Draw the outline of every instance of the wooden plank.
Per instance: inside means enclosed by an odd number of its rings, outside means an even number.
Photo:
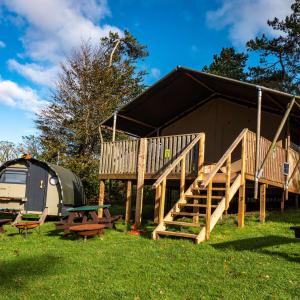
[[[191,216],[189,217],[200,216],[205,217],[206,215],[207,214],[203,214],[191,212],[172,212],[172,214],[171,212],[172,216]]]
[[[189,238],[195,239],[197,236],[198,235],[187,233],[182,232],[166,231],[157,231],[156,234],[158,235],[162,235],[175,236]]]
[[[164,178],[161,184],[161,193],[159,209],[159,223],[163,221],[164,217],[165,204],[166,188],[166,178]]]
[[[178,205],[180,206],[178,207],[197,207],[206,208],[207,206],[207,204],[194,204],[186,203],[182,203]],[[215,208],[219,205],[211,205],[212,208]]]
[[[142,138],[141,140],[140,138],[140,147],[138,159],[138,171],[137,186],[136,207],[135,218],[135,222],[138,226],[141,222],[142,211],[143,201],[144,181],[145,175],[146,160],[147,148],[147,140],[146,138]]]
[[[261,223],[263,223],[265,222],[266,208],[266,189],[267,185],[266,184],[262,184],[260,187],[260,214],[259,218]]]
[[[125,214],[125,223],[128,224],[130,223],[131,213],[132,195],[132,181],[130,180],[128,180],[127,183],[126,201]]]
[[[205,134],[203,134],[199,141],[198,158],[198,175],[200,178],[201,181],[203,179],[204,171],[204,161],[205,143]]]
[[[206,224],[195,223],[187,222],[171,221],[165,221],[163,222],[167,225],[185,226],[186,227],[200,227],[205,225]]]
[[[212,191],[212,180],[211,180],[208,185],[207,194],[207,199],[206,216],[206,227],[205,225],[206,231],[205,236],[207,240],[210,238],[210,234],[211,228],[210,230],[211,214],[211,209]]]
[[[159,185],[156,189],[155,195],[155,199],[154,216],[154,223],[159,223],[159,213],[161,197],[161,185]]]
[[[104,180],[100,180],[99,185],[99,193],[98,204],[99,206],[104,204],[105,190],[105,182]],[[101,218],[103,217],[103,208],[99,208],[98,211],[98,217]]]

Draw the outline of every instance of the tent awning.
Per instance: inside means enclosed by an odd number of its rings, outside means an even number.
[[[132,101],[120,109],[117,113],[117,118],[116,129],[126,132],[130,134],[142,137],[154,134],[158,128],[159,129],[182,117],[203,104],[214,98],[221,97],[249,107],[257,107],[257,99],[258,89],[261,88],[263,92],[262,110],[271,112],[282,115],[293,95],[248,83],[190,69],[182,67],[178,67],[168,74]],[[113,126],[113,115],[101,123],[102,126],[112,128]],[[299,121],[299,116],[292,112],[291,117]]]

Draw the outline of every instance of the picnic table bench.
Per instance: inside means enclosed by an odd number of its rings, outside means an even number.
[[[77,207],[68,209],[67,211],[69,214],[66,220],[64,220],[55,223],[57,229],[63,229],[66,235],[70,231],[70,227],[82,224],[103,224],[105,228],[114,228],[115,226],[114,222],[122,217],[120,216],[111,216],[109,210],[110,204],[104,205],[94,205]],[[104,213],[105,217],[99,219],[97,213],[100,208],[102,208]],[[82,221],[77,223],[74,221],[78,219]]]
[[[98,236],[103,233],[103,228],[104,230],[105,226],[104,224],[93,224],[88,223],[79,225],[71,226],[69,229],[69,230],[75,232],[84,237],[84,241],[86,241],[87,237],[87,236],[91,236],[98,235]]]
[[[5,231],[3,227],[3,225],[10,223],[12,220],[13,219],[0,219],[0,234],[4,233]]]

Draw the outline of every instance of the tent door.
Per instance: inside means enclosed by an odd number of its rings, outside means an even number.
[[[27,191],[26,193],[27,201],[24,208],[28,211],[42,211],[45,207],[45,201],[48,182],[48,171],[44,168],[38,164],[30,163],[29,167],[27,183]]]

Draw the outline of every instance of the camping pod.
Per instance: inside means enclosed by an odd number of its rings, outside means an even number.
[[[68,169],[55,165],[34,159],[29,156],[23,156],[25,157],[5,162],[0,168],[0,210],[18,210],[29,213],[39,213],[43,211],[46,206],[48,209],[48,214],[55,216],[64,214],[67,208],[77,206],[83,205],[85,201],[85,197],[81,180],[73,173]]]

